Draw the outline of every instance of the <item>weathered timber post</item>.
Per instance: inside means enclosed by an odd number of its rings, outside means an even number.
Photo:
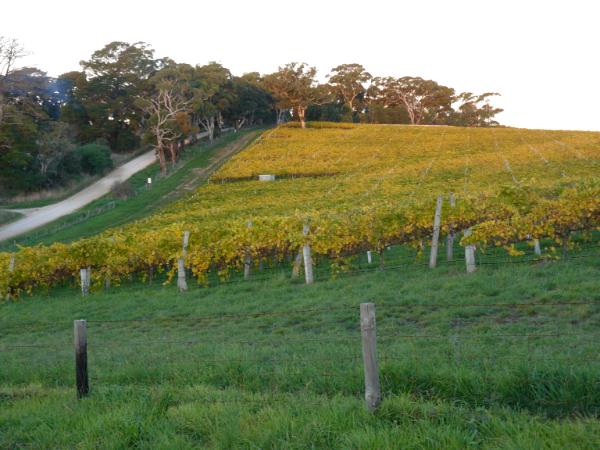
[[[367,261],[369,265],[372,264],[372,251],[368,250],[370,251],[367,251]]]
[[[305,272],[305,278],[306,284],[311,284],[314,282],[313,271],[313,264],[310,245],[306,241],[302,249],[303,257]],[[309,225],[305,224],[303,228],[303,235],[307,238],[309,231]]]
[[[447,261],[452,261],[453,259],[454,233],[454,228],[453,224],[450,224],[450,228],[447,236],[446,249],[447,257]],[[455,198],[454,193],[450,193],[449,200],[451,209],[455,207]]]
[[[80,277],[82,293],[82,296],[86,296],[89,294],[91,279],[91,269],[92,268],[89,267],[80,269]]]
[[[89,394],[89,389],[87,359],[87,329],[86,320],[74,320],[74,338],[75,360],[76,382],[77,397],[81,398]]]
[[[542,255],[540,243],[539,239],[535,238],[537,239],[534,239],[534,253],[536,256],[540,256]]]
[[[381,401],[381,392],[376,350],[376,329],[375,306],[373,303],[360,303],[360,324],[362,336],[362,347],[364,368],[365,388],[365,400],[368,408],[371,412],[377,409]]]
[[[475,257],[475,245],[465,245],[465,260],[467,273],[475,272],[476,268]],[[471,228],[469,228],[464,231],[464,236],[466,237],[471,236],[472,232]]]
[[[249,247],[246,249],[244,261],[244,279],[249,279],[251,270],[251,251]],[[252,220],[248,220],[247,225],[247,229],[251,229],[253,224]]]
[[[13,273],[15,269],[15,255],[11,253],[9,261],[8,270],[9,274]],[[6,299],[8,301],[11,297],[11,290],[10,286],[7,286]]]
[[[439,240],[441,218],[443,199],[442,195],[437,197],[435,212],[434,217],[433,233],[432,237],[430,254],[429,267],[431,268],[435,268],[437,264],[437,259]]]
[[[106,290],[110,289],[111,283],[111,273],[110,269],[105,273],[104,288]],[[112,244],[115,244],[116,240],[114,236],[113,236],[109,239]]]
[[[178,260],[178,276],[177,285],[180,292],[184,292],[188,290],[186,279],[185,264],[185,258],[187,255],[187,249],[189,242],[190,231],[184,231],[182,247],[182,256]]]
[[[298,252],[294,260],[294,262],[292,272],[292,279],[296,279],[299,277],[300,273],[300,268],[302,264],[302,247]]]

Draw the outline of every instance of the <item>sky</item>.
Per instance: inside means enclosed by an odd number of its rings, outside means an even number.
[[[502,124],[526,128],[600,130],[600,24],[600,2],[593,0],[502,0],[452,0],[384,1],[324,0],[270,1],[264,0],[194,1],[172,0],[167,2],[130,0],[74,1],[65,0],[45,1],[30,0],[3,4],[0,10],[0,35],[18,39],[30,53],[20,65],[34,65],[54,76],[80,68],[78,63],[111,41],[144,42],[151,44],[157,57],[169,56],[178,62],[196,64],[218,61],[237,75],[252,71],[270,73],[289,61],[305,62],[317,67],[322,82],[331,68],[344,63],[360,63],[374,76],[420,76],[454,88],[459,92],[497,92],[502,95],[493,102],[506,110],[497,117]]]

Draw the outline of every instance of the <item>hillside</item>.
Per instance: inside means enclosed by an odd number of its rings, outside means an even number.
[[[95,235],[107,229],[132,222],[155,212],[163,207],[188,194],[200,185],[205,183],[209,175],[233,154],[249,144],[262,131],[254,129],[222,135],[213,144],[202,141],[186,149],[177,165],[171,168],[166,175],[161,175],[159,165],[155,163],[129,178],[126,184],[130,187],[131,191],[125,199],[111,193],[68,215],[47,225],[9,240],[0,242],[0,251],[15,251],[19,246],[31,246],[39,244],[50,244],[56,242],[69,242],[83,237]],[[152,178],[152,189],[147,188],[147,178]]]
[[[472,228],[472,236],[462,242],[478,244],[480,251],[489,246],[503,247],[512,255],[523,254],[514,245],[533,239],[546,239],[545,254],[552,257],[559,244],[566,252],[572,245],[572,232],[596,229],[600,223],[600,188],[598,182],[600,151],[600,133],[531,130],[336,124],[317,123],[304,130],[290,124],[265,133],[256,143],[233,159],[213,176],[210,184],[159,213],[139,221],[69,245],[55,244],[48,247],[25,248],[16,253],[16,269],[8,274],[9,254],[0,254],[0,289],[14,293],[40,286],[53,286],[72,280],[82,267],[93,267],[93,282],[100,287],[108,277],[116,283],[134,273],[144,275],[165,271],[173,277],[184,231],[192,232],[185,263],[200,283],[207,283],[216,272],[222,280],[240,269],[250,256],[253,265],[284,263],[296,254],[303,243],[310,243],[317,263],[332,264],[332,271],[353,269],[353,256],[365,250],[382,251],[386,246],[399,244],[419,249],[430,239],[436,196],[447,198],[442,213],[441,234]],[[258,174],[276,174],[277,182],[256,182]],[[449,194],[455,195],[456,207],[448,207]],[[305,223],[311,224],[306,238],[302,230]]]
[[[468,276],[459,265],[442,266],[431,272],[417,264],[322,281],[312,286],[290,285],[288,272],[261,281],[229,283],[209,290],[194,286],[184,295],[175,295],[173,287],[134,283],[94,294],[83,300],[77,291],[67,288],[0,306],[0,448],[278,448],[397,449],[399,441],[405,449],[596,449],[600,438],[600,383],[597,338],[600,321],[600,256],[596,255],[548,264],[487,264]],[[365,301],[375,302],[377,314],[377,349],[381,374],[383,402],[377,414],[365,409],[358,304]],[[88,319],[88,361],[91,394],[83,400],[76,400],[73,355],[73,319]]]
[[[163,208],[134,222],[113,226],[93,237],[0,254],[0,292],[11,294],[0,306],[0,448],[283,448],[396,449],[505,448],[596,449],[600,440],[600,381],[596,343],[600,321],[599,183],[600,133],[559,132],[507,129],[312,124],[305,130],[289,125],[264,132],[260,138],[214,173],[209,182],[184,197],[161,198]],[[366,409],[359,305],[368,301],[376,304],[375,338],[382,402],[374,413]],[[86,319],[89,394],[78,400],[74,381],[73,320]],[[313,286],[290,278],[294,259],[303,244],[310,244],[315,262]],[[437,196],[443,197],[438,267],[426,268]],[[467,274],[461,232],[470,226],[476,249],[477,271]],[[82,299],[77,280],[81,267],[92,267],[92,293]],[[188,270],[188,292],[178,292],[172,284],[180,257]],[[190,231],[190,246],[182,252],[183,231]],[[259,174],[276,174],[275,182],[259,182]],[[540,239],[540,255],[534,254],[533,239]],[[449,248],[445,237],[454,231],[457,235]]]

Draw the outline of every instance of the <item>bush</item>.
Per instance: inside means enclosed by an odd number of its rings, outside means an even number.
[[[63,176],[68,178],[72,175],[78,175],[82,172],[81,163],[81,156],[77,150],[72,150],[67,152],[59,163],[57,168],[57,172]]]
[[[81,170],[85,173],[92,175],[96,175],[101,174],[112,168],[113,168],[113,162],[111,156],[111,152],[109,147],[101,144],[93,143],[92,143],[81,146],[74,152],[80,159]]]
[[[134,195],[134,190],[131,184],[128,180],[121,182],[115,182],[111,188],[111,193],[115,198],[125,200]]]

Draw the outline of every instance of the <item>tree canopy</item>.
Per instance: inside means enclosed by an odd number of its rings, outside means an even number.
[[[491,104],[498,93],[456,93],[453,88],[416,76],[391,77],[373,76],[359,63],[341,64],[331,69],[324,85],[318,82],[317,69],[306,63],[290,62],[269,75],[252,72],[237,76],[217,61],[195,66],[176,62],[167,57],[157,58],[151,46],[143,42],[130,43],[115,41],[92,53],[89,59],[80,62],[81,70],[65,73],[54,79],[38,68],[19,67],[18,61],[27,53],[17,40],[0,37],[0,195],[18,191],[32,191],[59,185],[84,173],[81,156],[97,152],[94,158],[101,160],[108,148],[113,152],[132,151],[142,146],[154,148],[163,171],[168,170],[168,160],[174,165],[187,143],[195,141],[199,132],[204,131],[211,142],[226,126],[238,130],[242,127],[296,120],[304,127],[307,120],[348,121],[374,123],[400,123],[486,127],[500,125],[494,118],[503,110]]]

